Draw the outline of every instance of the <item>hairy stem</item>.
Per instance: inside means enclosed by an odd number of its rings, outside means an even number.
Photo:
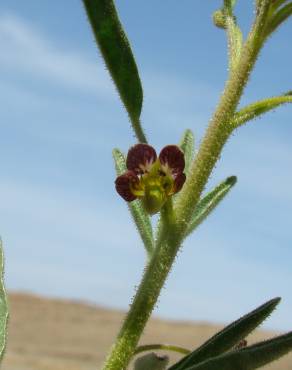
[[[200,146],[199,151],[192,165],[189,175],[177,202],[176,207],[176,214],[182,233],[186,229],[194,209],[216,163],[220,157],[223,148],[233,129],[229,119],[233,116],[247,82],[252,69],[253,68],[263,42],[260,31],[266,16],[268,7],[261,10],[262,11],[256,20],[252,30],[249,35],[242,51],[240,59],[237,65],[226,84],[220,101],[211,120],[205,135]]]
[[[171,200],[164,208],[162,216],[163,227],[162,236],[158,244],[150,261],[147,266],[142,280],[127,316],[125,320],[115,343],[102,370],[121,370],[126,368],[136,348],[141,335],[156,303],[159,295],[176,256],[178,243],[175,239],[175,230],[173,210]],[[163,231],[168,229],[168,233]]]
[[[130,118],[132,125],[132,127],[136,136],[136,137],[140,143],[147,143],[147,139],[142,127],[140,120],[140,118],[138,119],[131,117]]]
[[[152,258],[145,271],[143,278],[132,305],[110,354],[103,369],[106,370],[120,370],[126,368],[134,352],[142,333],[155,305],[175,257],[177,251],[171,246],[161,244],[160,248],[157,248]]]
[[[261,29],[266,19],[268,8],[269,0],[262,0],[263,4],[242,51],[240,59],[236,67],[231,74],[230,78],[225,87],[223,94],[205,135],[182,192],[179,198],[174,213],[171,203],[167,204],[162,213],[162,229],[153,255],[146,268],[144,275],[133,302],[115,343],[102,370],[124,370],[128,365],[134,353],[140,337],[156,303],[183,239],[194,209],[213,169],[220,156],[223,147],[232,131],[232,127],[229,123],[231,117],[234,113],[262,45]]]

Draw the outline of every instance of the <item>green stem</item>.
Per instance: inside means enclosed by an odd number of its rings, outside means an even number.
[[[141,335],[156,303],[159,295],[176,256],[178,243],[173,232],[175,228],[171,202],[165,206],[163,213],[163,229],[168,230],[168,233],[162,231],[161,235],[166,235],[168,240],[161,240],[157,246],[151,259],[146,268],[143,278],[130,309],[114,345],[102,370],[118,370],[125,369],[134,353]]]
[[[233,126],[229,122],[235,111],[257,58],[264,41],[261,34],[261,28],[265,20],[268,9],[268,5],[265,6],[256,20],[254,25],[242,50],[241,57],[236,68],[231,75],[225,86],[225,88],[220,101],[207,129],[205,136],[202,141],[199,151],[193,163],[187,180],[177,201],[175,213],[180,224],[181,233],[185,232],[192,215],[194,209],[198,202],[206,184],[216,163],[220,157],[223,147],[233,130]]]
[[[240,60],[226,85],[224,92],[206,133],[195,161],[192,166],[190,173],[177,204],[175,211],[173,213],[172,203],[168,203],[162,213],[163,225],[154,253],[146,268],[144,275],[133,302],[115,343],[105,363],[103,370],[124,370],[130,361],[145,326],[156,303],[163,286],[174,261],[195,206],[219,157],[224,145],[232,131],[232,126],[228,123],[237,106],[262,44],[261,29],[265,21],[268,8],[268,0],[263,0],[262,9],[256,20],[252,30],[242,51]]]
[[[150,262],[147,267],[141,283],[121,330],[103,369],[106,370],[118,370],[125,369],[133,355],[141,335],[157,300],[161,289],[167,276],[176,254],[175,248],[170,248],[161,244],[160,248],[157,248]]]
[[[147,139],[142,127],[140,119],[136,119],[132,117],[130,117],[131,122],[132,126],[133,129],[136,137],[140,143],[147,143]]]
[[[134,353],[134,355],[136,355],[142,352],[154,350],[160,350],[171,351],[179,353],[186,355],[191,353],[191,351],[185,348],[178,346],[166,344],[150,344],[148,345],[144,345],[137,347]]]

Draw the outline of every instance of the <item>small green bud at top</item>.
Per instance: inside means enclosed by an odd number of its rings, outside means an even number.
[[[214,25],[218,27],[219,28],[226,29],[226,17],[223,10],[221,8],[213,13],[213,21]]]

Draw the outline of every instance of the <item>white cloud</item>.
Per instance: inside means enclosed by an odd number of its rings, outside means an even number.
[[[0,64],[3,69],[3,67],[23,72],[24,71],[42,78],[64,86],[70,88],[80,89],[87,92],[94,93],[99,93],[103,96],[110,96],[114,94],[114,89],[105,68],[98,59],[93,62],[77,51],[64,51],[61,45],[53,44],[40,30],[33,27],[27,22],[15,15],[7,14],[0,17],[0,41],[1,47]]]

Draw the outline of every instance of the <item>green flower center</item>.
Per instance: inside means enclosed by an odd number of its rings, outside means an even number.
[[[136,196],[143,199],[143,203],[145,208],[148,213],[153,214],[157,213],[162,207],[166,201],[168,197],[174,193],[174,182],[169,169],[165,167],[162,168],[160,161],[157,159],[149,168],[148,172],[142,174],[139,179],[139,183],[131,185],[131,192]]]

